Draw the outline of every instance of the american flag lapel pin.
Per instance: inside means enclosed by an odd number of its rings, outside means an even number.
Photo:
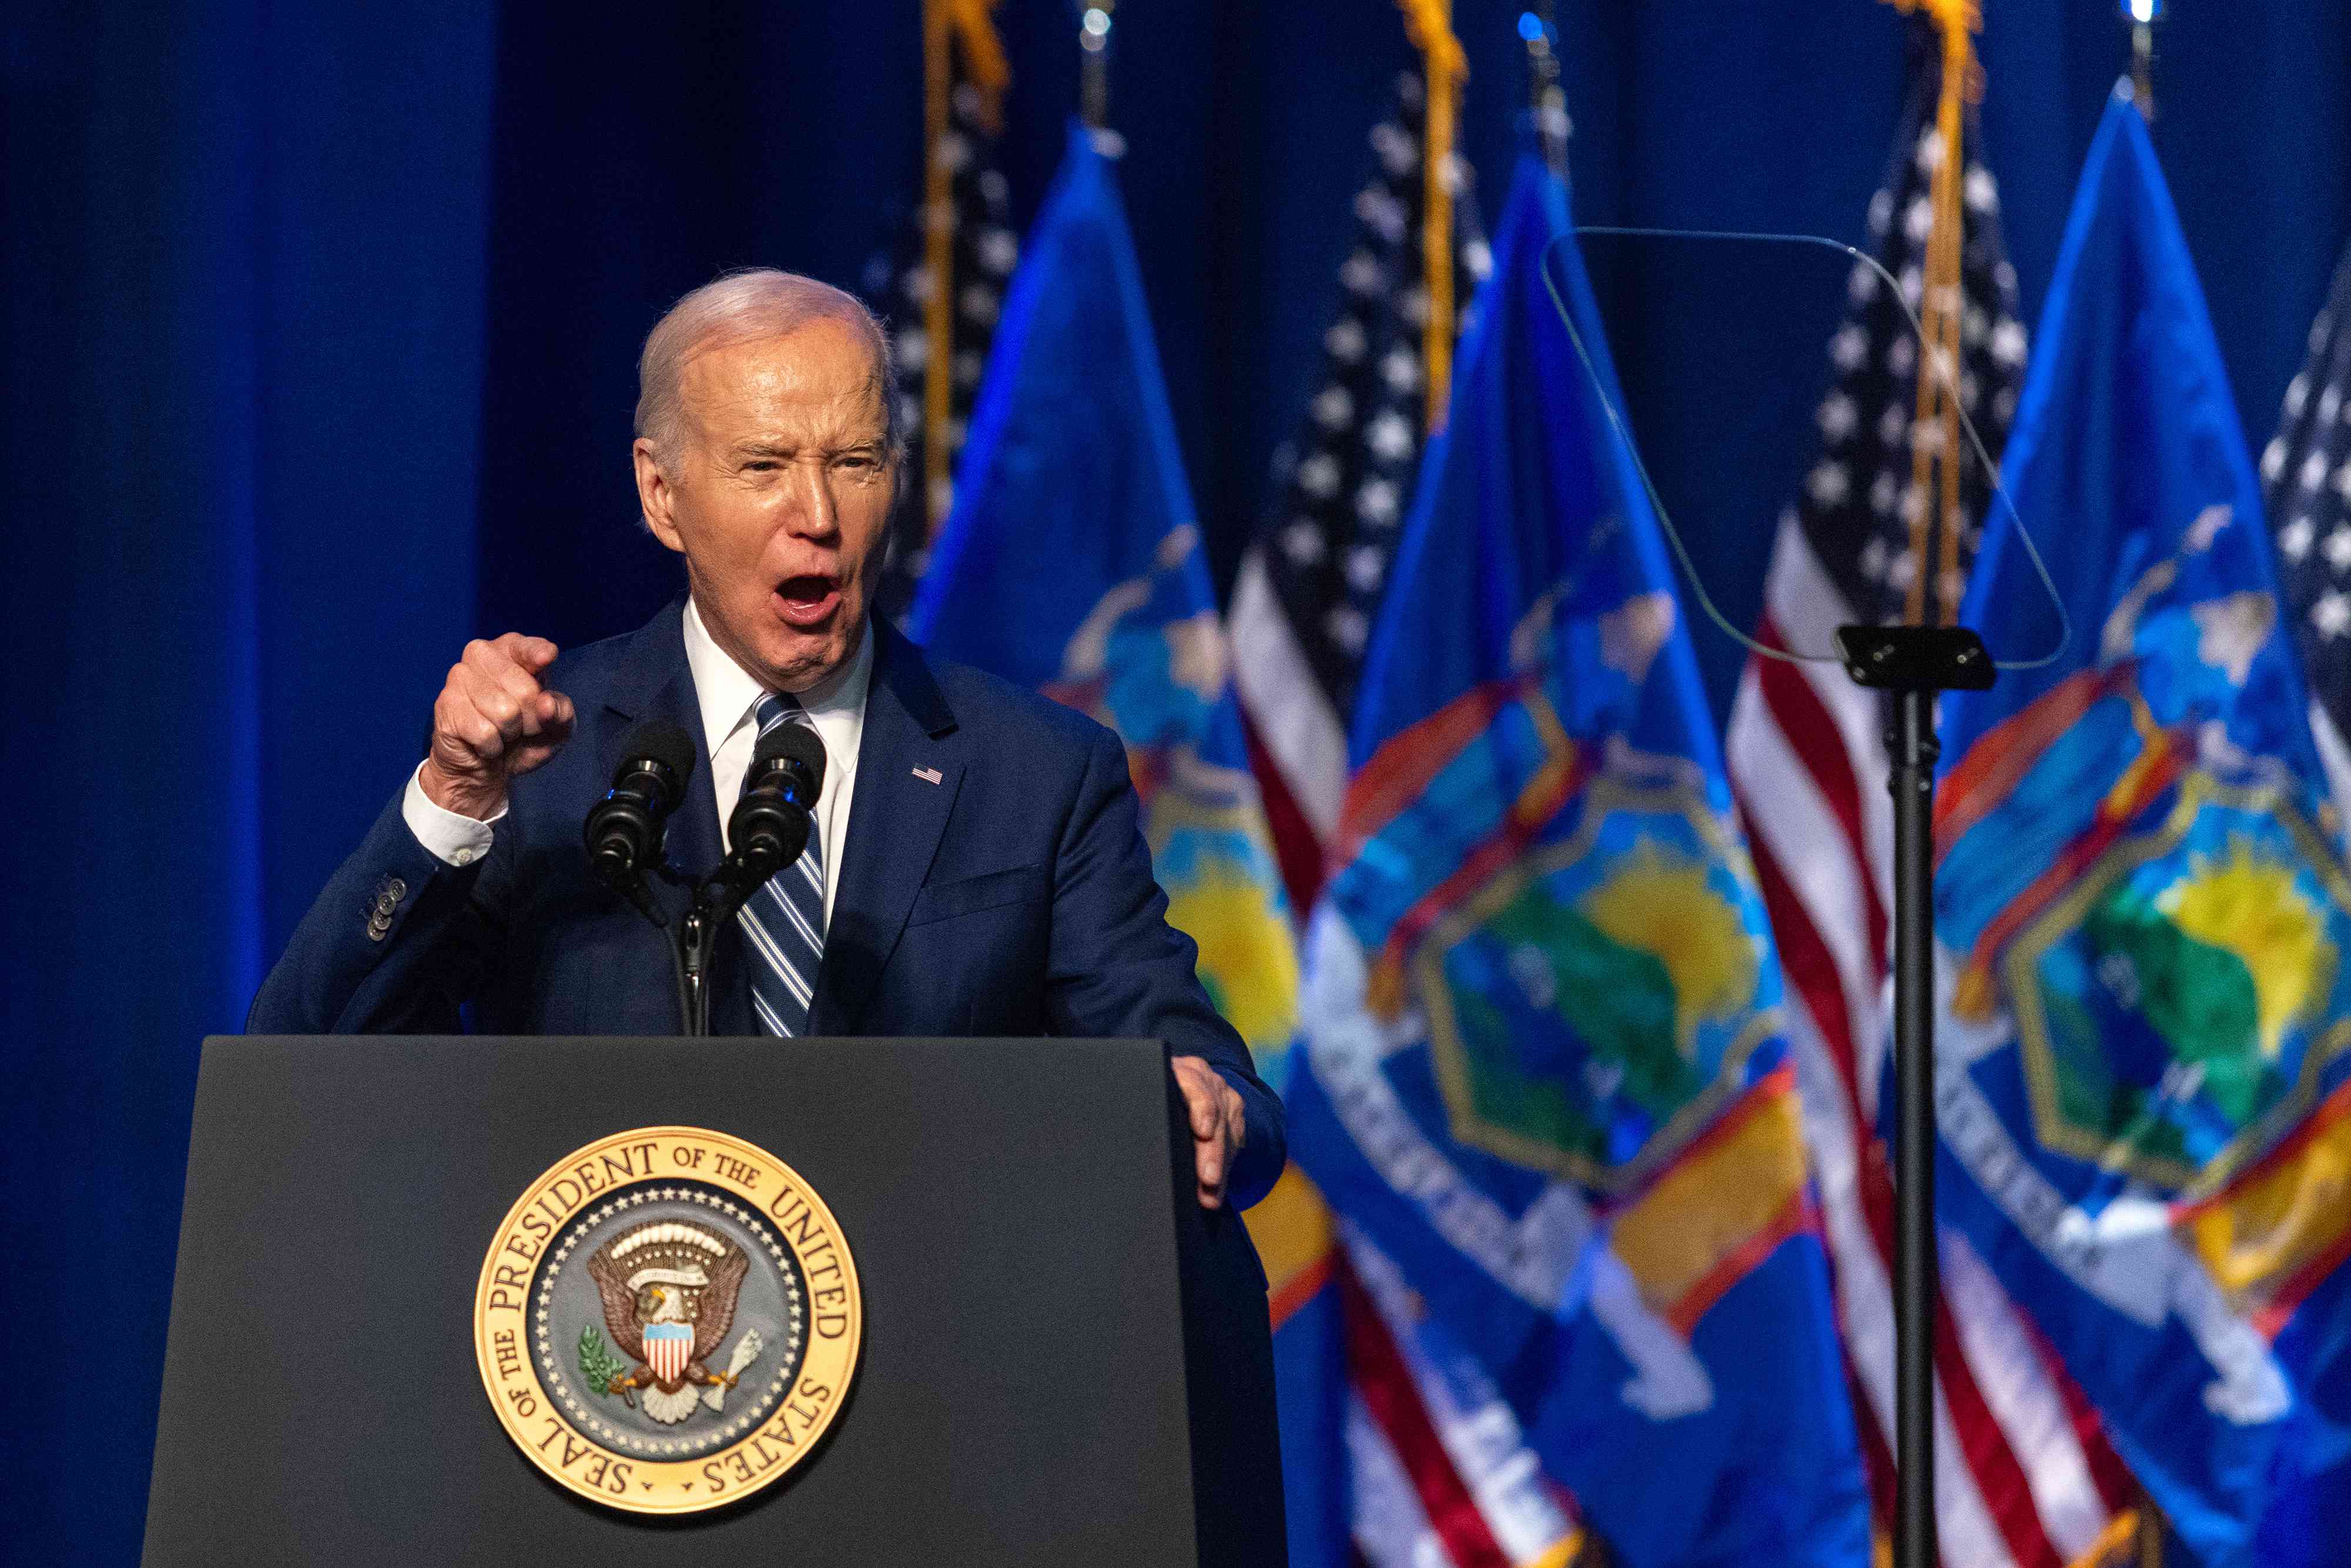
[[[943,778],[941,771],[934,768],[912,768],[913,776],[933,785],[941,784]]]

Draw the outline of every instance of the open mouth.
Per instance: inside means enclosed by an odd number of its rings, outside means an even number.
[[[840,603],[839,580],[830,575],[807,574],[788,578],[777,586],[773,597],[778,614],[789,623],[804,629],[820,625],[830,618]]]

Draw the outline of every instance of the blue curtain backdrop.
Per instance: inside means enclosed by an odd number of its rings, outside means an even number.
[[[468,635],[521,628],[568,643],[627,630],[678,589],[675,567],[636,533],[626,451],[638,340],[666,302],[725,266],[770,262],[854,285],[916,193],[920,78],[915,0],[630,6],[363,0],[217,3],[7,7],[0,16],[0,320],[7,538],[0,753],[10,830],[0,956],[1,1144],[12,1267],[36,1291],[0,1412],[10,1536],[59,1563],[130,1561],[141,1530],[197,1040],[238,1027],[257,978],[326,875],[411,766],[442,672]],[[1370,127],[1412,54],[1387,0],[1132,0],[1120,7],[1113,117],[1133,144],[1122,175],[1211,560],[1225,581],[1265,498],[1269,455],[1313,384]],[[1859,234],[1897,118],[1906,25],[1873,0],[1586,0],[1560,5],[1581,220]],[[2158,140],[2252,442],[2264,441],[2351,219],[2351,17],[2341,0],[2175,0],[2163,36]],[[1736,253],[1634,257],[1593,248],[1614,346],[1644,449],[1734,622],[1751,619],[1774,516],[1806,462],[1841,277]],[[2036,315],[2081,158],[2126,50],[2110,0],[1989,0],[1985,125],[2029,317]],[[1068,0],[1007,0],[998,17],[1014,69],[1004,160],[1023,223],[1043,193],[1077,90]],[[1510,165],[1525,80],[1513,4],[1457,0],[1470,68],[1463,140],[1491,204]],[[1740,655],[1704,628],[1698,643],[1719,715]],[[252,1387],[221,1368],[223,1397],[321,1398],[333,1391]]]

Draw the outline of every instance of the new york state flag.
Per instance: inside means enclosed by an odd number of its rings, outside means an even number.
[[[1543,1462],[1625,1564],[1865,1564],[1870,1555],[1867,1511],[1779,1014],[1779,972],[1653,516],[1600,404],[1614,384],[1556,176],[1532,158],[1518,169],[1443,432],[1430,448],[1364,677],[1337,866],[1307,934],[1306,1053],[1289,1091],[1292,1149],[1346,1227],[1393,1263],[1424,1311],[1506,1398]],[[1590,357],[1587,367],[1553,298],[1556,286]]]
[[[2002,475],[2018,515],[2042,539],[2062,617],[2010,515],[1994,515],[1962,614],[2001,658],[2056,657],[1947,700],[1937,830],[1938,1207],[2001,1277],[2105,1416],[2118,1449],[2205,1567],[2342,1563],[2351,1518],[2351,899],[2290,632],[2283,626],[2258,488],[2185,243],[2139,113],[2119,90],[2093,144],[2051,287]]]

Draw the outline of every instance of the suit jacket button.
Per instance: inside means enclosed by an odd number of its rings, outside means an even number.
[[[403,880],[395,876],[388,880],[384,891],[384,896],[389,903],[395,904],[403,897],[407,890],[407,885]]]

